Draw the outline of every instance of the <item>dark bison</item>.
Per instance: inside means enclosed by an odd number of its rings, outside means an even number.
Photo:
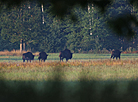
[[[68,49],[64,49],[66,50],[60,52],[59,56],[60,58],[60,62],[62,59],[62,62],[64,58],[66,58],[66,62],[67,61],[72,58],[72,54],[74,53],[70,53],[72,52]]]
[[[40,61],[40,59],[44,61],[45,63],[45,59],[46,60],[48,55],[44,52],[40,52],[39,55],[38,60],[39,58],[39,63]]]
[[[120,60],[121,51],[117,50],[115,50],[111,52],[111,56],[110,60],[113,56],[113,60],[116,56],[116,60],[118,57]]]
[[[24,63],[26,59],[27,61],[27,63],[29,59],[31,63],[31,60],[34,60],[34,56],[36,55],[34,55],[30,52],[26,52],[28,53],[24,53],[22,57]]]

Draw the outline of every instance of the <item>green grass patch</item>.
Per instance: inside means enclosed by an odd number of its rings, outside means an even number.
[[[73,59],[72,57],[71,61],[78,60],[99,60],[106,59],[110,59],[110,54],[88,54],[74,53],[73,55]],[[22,56],[0,56],[0,62],[22,62]],[[59,61],[60,60],[59,57],[59,53],[48,53],[47,61]],[[122,60],[131,59],[138,59],[138,54],[121,54],[121,58]],[[38,61],[38,56],[35,56],[35,61]],[[64,60],[65,62],[65,59]]]

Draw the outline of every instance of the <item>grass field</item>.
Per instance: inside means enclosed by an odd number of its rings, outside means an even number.
[[[39,63],[36,55],[34,62],[30,63],[23,63],[21,57],[13,56],[0,56],[0,61],[1,59],[0,66],[0,102],[40,102],[96,102],[137,102],[138,100],[138,61],[138,54],[121,54],[121,60],[109,60],[111,54],[74,54],[73,59],[68,62],[59,62],[58,53],[54,54],[49,54],[48,58],[45,62]]]
[[[55,77],[53,76],[57,75],[58,80],[65,81],[77,81],[82,80],[80,79],[84,77],[87,80],[120,80],[125,79],[130,80],[134,80],[138,78],[138,73],[137,75],[138,69],[138,60],[134,59],[136,60],[123,60],[119,61],[101,60],[95,60],[83,61],[81,60],[77,61],[63,62],[55,61],[51,61],[40,63],[37,61],[31,62],[33,63],[14,62],[10,63],[6,62],[1,62],[0,65],[0,69],[1,74],[4,74],[3,78],[9,80],[33,80],[37,81],[48,80],[56,80],[54,79]],[[58,77],[59,75],[59,79]]]
[[[73,54],[73,57],[71,61],[78,60],[94,60],[109,59],[110,58],[110,54],[84,54],[77,53]],[[22,56],[0,56],[0,62],[22,62]],[[138,54],[121,54],[121,59],[124,60],[125,59],[126,60],[133,59],[137,59],[138,58]],[[48,53],[49,57],[48,55],[47,61],[59,61],[59,53]],[[38,56],[35,56],[35,60],[34,58],[35,61],[38,60]]]
[[[75,54],[73,55],[73,59],[69,60],[70,61],[66,63],[64,59],[64,63],[59,61],[59,58],[57,53],[53,54],[49,54],[48,59],[47,58],[46,62],[40,63],[39,62],[37,59],[38,56],[36,56],[34,61],[32,63],[28,62],[23,63],[22,60],[22,58],[18,56],[0,56],[0,74],[3,74],[4,72],[4,76],[3,77],[8,80],[49,80],[49,78],[53,80],[54,80],[54,77],[53,76],[58,74],[62,76],[59,77],[62,77],[61,80],[68,81],[76,81],[80,80],[80,77],[87,77],[87,80],[93,80],[91,79],[100,80],[105,80],[112,79],[110,80],[130,79],[134,79],[138,78],[138,73],[137,75],[138,69],[138,61],[137,54],[122,54],[121,56],[121,60],[109,60],[110,56],[109,54]]]

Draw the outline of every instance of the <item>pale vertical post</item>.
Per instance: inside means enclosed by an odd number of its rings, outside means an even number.
[[[25,42],[23,42],[23,50],[26,51],[25,46]]]
[[[42,3],[41,7],[42,11],[42,22],[44,25],[44,16],[43,11],[44,13],[43,5]]]
[[[89,21],[90,29],[89,27],[90,33],[90,35],[92,35],[91,30],[91,20],[90,11],[90,7],[88,3],[88,9],[89,17]]]
[[[22,38],[20,41],[20,53],[22,53]]]
[[[91,28],[93,24],[93,15],[91,18],[91,12],[93,14],[94,5],[92,3],[92,12],[90,7],[88,3],[88,9],[89,17],[89,21],[90,29],[89,27],[90,33],[91,36],[92,34]]]

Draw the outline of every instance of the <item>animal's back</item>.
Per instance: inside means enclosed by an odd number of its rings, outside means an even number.
[[[66,61],[69,61],[67,60],[72,58],[72,54],[70,50],[68,49],[64,49],[66,50],[61,51],[59,55],[61,61],[62,60],[65,58],[66,58]]]
[[[111,56],[110,59],[113,58],[113,60],[116,56],[116,60],[118,57],[120,60],[120,56],[121,52],[120,50],[115,50],[111,52]]]
[[[34,55],[30,52],[26,52],[28,53],[24,53],[22,57],[24,63],[26,59],[28,61],[29,60],[34,60]],[[32,61],[30,61],[30,62],[31,62]]]
[[[112,55],[117,56],[119,56],[121,53],[122,52],[118,50],[114,50],[113,52],[112,50]]]
[[[46,59],[48,55],[44,52],[40,52],[42,53],[39,53],[39,57],[45,59]]]
[[[71,56],[71,51],[67,49],[66,49],[63,51],[65,58],[69,58],[70,60]]]

